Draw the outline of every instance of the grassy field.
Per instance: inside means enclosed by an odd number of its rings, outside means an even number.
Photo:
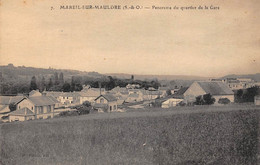
[[[259,159],[259,132],[260,108],[253,106],[228,106],[218,107],[199,106],[195,107],[182,107],[171,109],[163,109],[129,110],[125,113],[115,113],[93,114],[81,116],[32,121],[16,123],[6,123],[0,124],[0,164],[37,164],[41,165],[50,164],[60,164],[64,165],[79,164],[130,164],[178,164],[176,165],[197,164],[257,164],[257,159]]]

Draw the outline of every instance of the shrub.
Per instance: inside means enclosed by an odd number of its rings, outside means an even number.
[[[230,102],[231,101],[227,98],[220,98],[218,102],[220,104],[229,104]]]
[[[187,104],[182,101],[176,105],[179,106],[185,106]]]
[[[196,97],[196,101],[193,103],[196,105],[209,105],[214,104],[215,100],[215,98],[213,98],[211,94],[204,94],[206,95]]]
[[[152,107],[161,107],[162,106],[162,102],[158,100],[155,100],[155,101],[151,103]]]
[[[12,111],[16,110],[16,104],[13,102],[9,104],[9,108],[11,112]]]

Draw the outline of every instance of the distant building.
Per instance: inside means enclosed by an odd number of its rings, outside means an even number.
[[[234,90],[243,89],[250,88],[257,85],[257,84],[254,80],[247,78],[226,78],[221,81],[225,83],[226,83],[230,89]]]
[[[115,97],[112,95],[106,94],[98,96],[95,100],[94,107],[94,108],[98,109],[99,112],[108,112],[117,111],[117,101],[116,97]]]
[[[138,84],[129,84],[125,87],[128,89],[139,89],[140,87],[140,85]]]
[[[211,94],[214,99],[215,97],[215,104],[218,104],[218,100],[221,98],[227,98],[232,102],[234,102],[234,93],[225,83],[221,82],[203,81],[197,81],[199,82],[194,82],[185,92],[183,95],[184,95],[184,101],[187,103],[192,103],[196,101],[196,97],[201,95],[210,94]]]

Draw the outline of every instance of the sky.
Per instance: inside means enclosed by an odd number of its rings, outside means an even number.
[[[153,0],[145,2],[144,0],[50,0],[0,0],[0,65],[14,64],[16,66],[28,66],[45,68],[70,69],[85,71],[95,71],[101,73],[119,73],[165,75],[189,75],[218,77],[230,74],[251,74],[260,72],[260,54],[259,10],[260,0],[251,0],[239,2],[234,0]],[[220,10],[156,10],[152,9],[132,10],[59,10],[60,5],[111,5],[132,5],[151,7],[156,6],[177,6],[181,7],[194,6],[218,6]]]

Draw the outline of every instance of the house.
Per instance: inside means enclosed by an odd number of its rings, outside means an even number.
[[[254,104],[256,105],[260,105],[260,95],[258,95],[254,97]]]
[[[54,108],[56,109],[62,107],[63,107],[62,103],[60,102],[52,96],[48,96],[50,100],[52,100],[55,104]]]
[[[35,116],[32,110],[31,110],[26,107],[19,109],[14,111],[9,114],[9,122],[15,121],[19,121],[34,120],[35,118]]]
[[[7,113],[11,112],[10,111],[9,106],[12,102],[14,105],[18,105],[16,104],[19,102],[24,98],[26,97],[22,96],[0,96],[0,114]]]
[[[162,103],[162,108],[168,108],[176,106],[181,102],[184,100],[182,99],[175,98],[171,98],[167,100]]]
[[[54,114],[54,110],[55,102],[54,102],[47,96],[33,96],[35,97],[31,97],[27,98],[28,97],[23,98],[20,102],[17,103],[17,110],[15,110],[19,112],[15,112],[11,114],[11,118],[9,115],[9,121],[24,121],[26,118],[26,120],[41,119],[53,118]],[[33,113],[34,117],[29,117],[27,116],[31,116],[31,112]],[[27,110],[29,109],[30,111]]]
[[[130,93],[125,101],[126,102],[138,102],[143,101],[143,98],[141,94],[135,93]]]
[[[184,94],[189,87],[183,87],[179,89],[173,96],[175,98],[184,99]]]
[[[42,96],[42,94],[38,91],[40,90],[33,90],[29,93],[29,97],[38,96]]]
[[[163,97],[163,93],[161,91],[157,91],[157,90],[154,91],[150,90],[152,91],[146,90],[142,90],[143,98],[145,100],[153,100],[157,98]]]
[[[138,84],[129,84],[125,87],[128,89],[136,89],[140,88],[140,85]]]
[[[86,91],[86,89],[81,91],[80,93],[79,91],[79,103],[82,104],[84,104],[82,103],[86,101],[93,102],[94,102],[95,99],[102,94],[105,94],[106,92],[104,88],[88,88]]]
[[[60,101],[63,105],[68,106],[80,104],[80,96],[81,96],[79,92],[62,92],[62,94],[58,97],[58,101]]]
[[[256,86],[257,83],[253,80],[249,78],[226,78],[222,80],[224,81],[223,82],[227,84],[229,87],[230,88],[233,90],[243,89],[250,88]]]
[[[158,90],[159,91],[161,92],[161,97],[166,97],[168,95],[167,92],[167,91],[171,91],[171,94],[173,94],[177,92],[179,90],[177,88],[167,87],[159,87]]]
[[[116,97],[115,97],[112,95],[106,94],[98,96],[95,100],[94,107],[94,108],[98,109],[99,112],[108,112],[117,111],[117,101]]]
[[[221,98],[227,98],[232,102],[234,102],[234,93],[225,83],[221,82],[203,81],[197,81],[199,82],[194,82],[185,92],[183,95],[184,95],[184,102],[187,103],[192,103],[196,101],[196,97],[201,95],[210,94],[211,94],[214,99],[215,97],[215,104],[218,104],[218,100]]]

